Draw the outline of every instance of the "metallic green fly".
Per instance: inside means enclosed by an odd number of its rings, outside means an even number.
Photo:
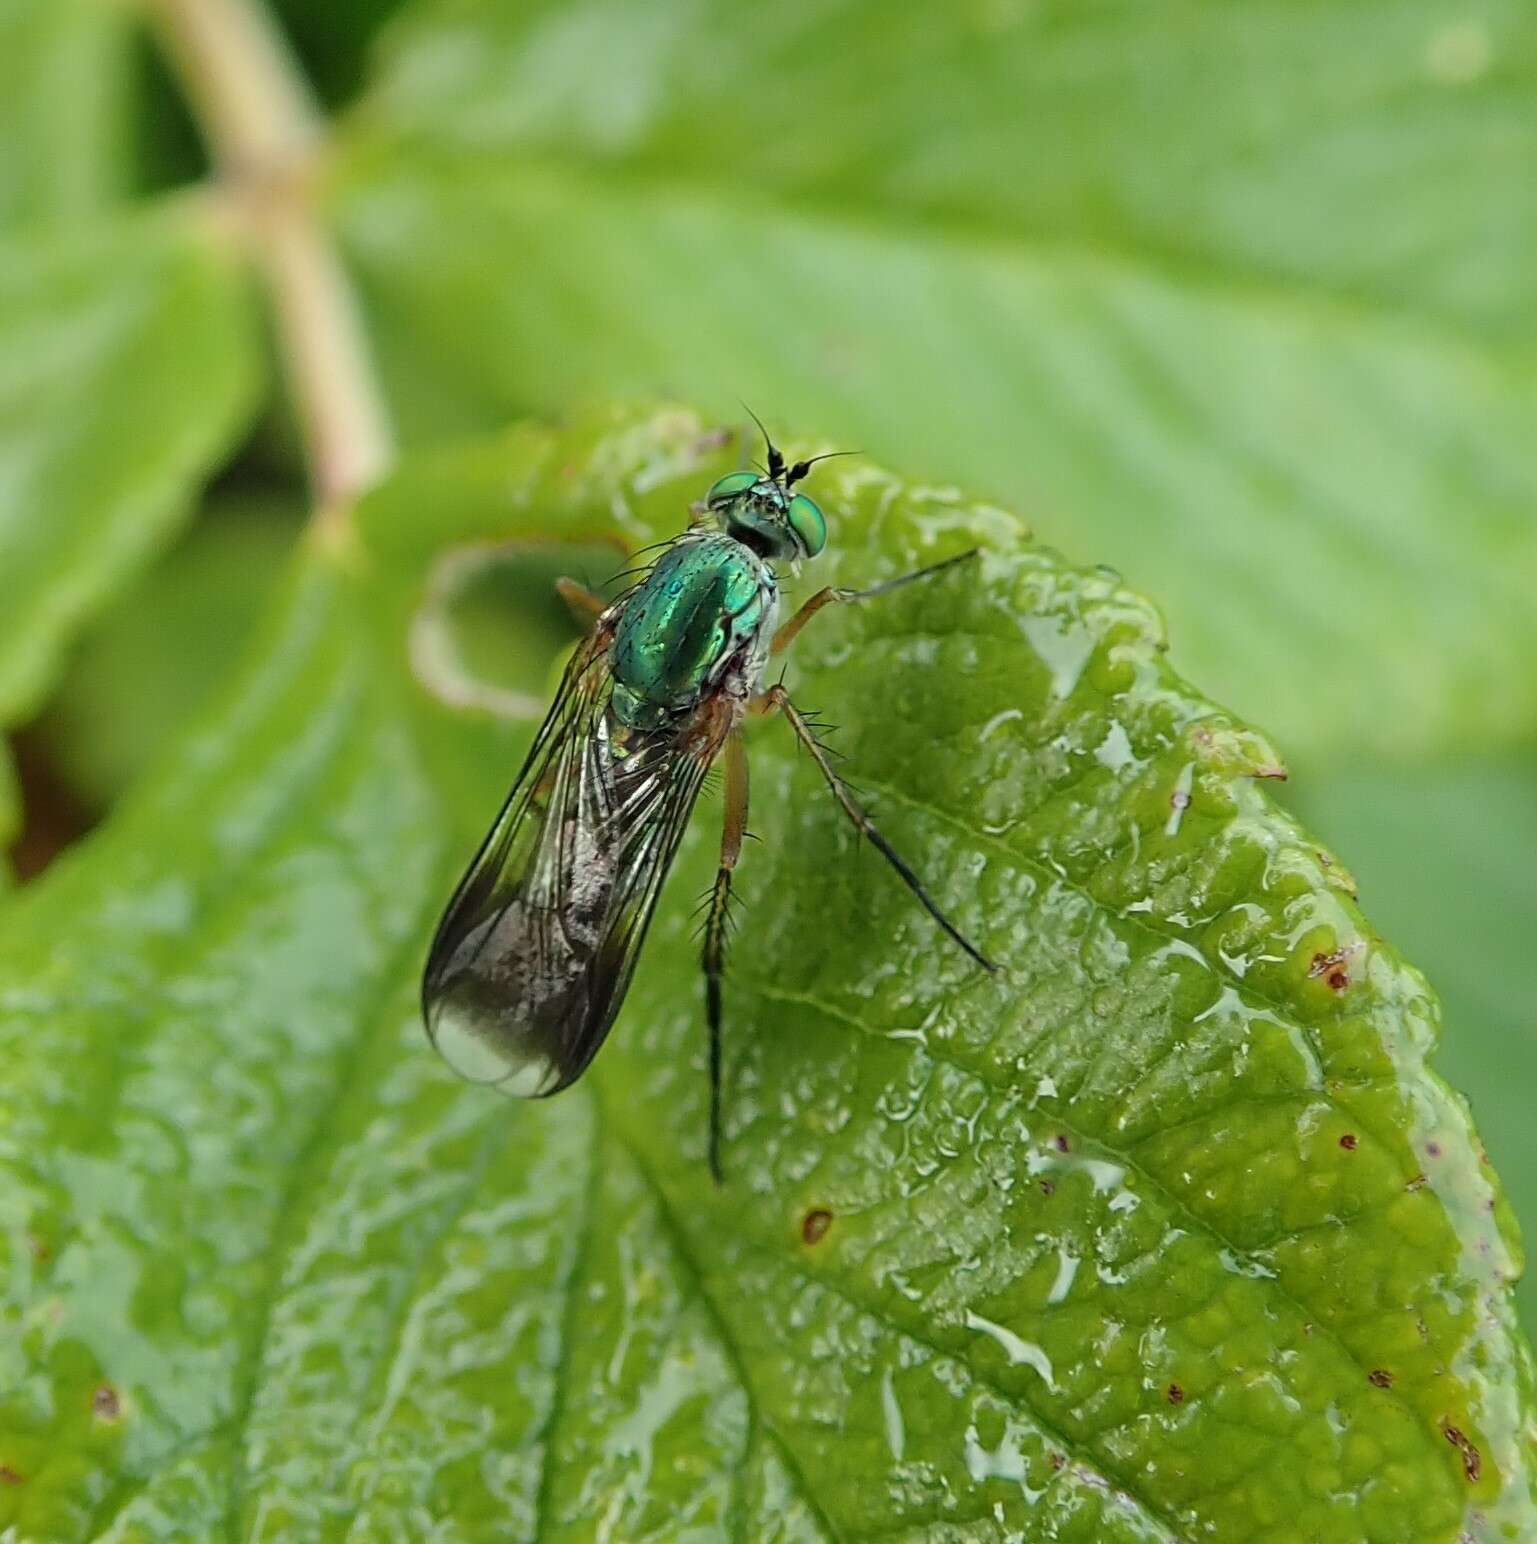
[[[434,1045],[459,1074],[523,1097],[548,1097],[574,1082],[598,1051],[620,1009],[663,884],[709,768],[723,758],[725,818],[717,878],[706,903],[703,947],[711,1097],[708,1153],[711,1172],[720,1181],[722,978],[731,887],[749,816],[743,721],[750,713],[782,713],[852,823],[882,854],[946,934],[984,970],[996,968],[953,925],[851,794],[808,721],[781,684],[765,686],[766,667],[824,605],[871,599],[975,557],[975,549],[867,590],[821,589],[781,626],[776,566],[816,557],[826,545],[826,522],[820,507],[796,488],[819,457],[789,465],[769,441],[766,470],[733,472],[714,483],[695,522],[612,605],[567,581],[562,593],[591,623],[498,818],[448,904],[433,941],[423,981],[423,1013]]]

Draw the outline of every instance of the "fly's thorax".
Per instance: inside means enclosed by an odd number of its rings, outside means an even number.
[[[750,667],[756,681],[777,611],[777,586],[771,569],[754,551],[722,532],[687,535],[669,549],[623,606],[608,656],[614,682],[612,708],[619,722],[645,728],[659,726],[669,716],[692,707],[730,670]]]

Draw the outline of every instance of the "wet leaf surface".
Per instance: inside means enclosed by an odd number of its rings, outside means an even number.
[[[1170,670],[1153,610],[1105,573],[1064,563],[1003,510],[854,461],[817,469],[833,542],[806,582],[874,581],[980,541],[980,565],[812,624],[787,677],[797,698],[825,712],[882,825],[1007,972],[994,982],[969,969],[846,828],[780,723],[753,730],[754,830],[728,992],[728,1184],[717,1192],[704,1170],[703,1022],[690,908],[713,866],[719,803],[702,802],[624,1016],[588,1079],[552,1103],[517,1107],[452,1079],[424,1043],[414,983],[436,907],[497,803],[532,728],[443,705],[443,659],[412,677],[411,639],[447,555],[496,541],[654,540],[738,453],[688,412],[602,415],[417,460],[363,508],[357,548],[313,554],[239,690],[159,779],[15,908],[0,945],[0,1144],[10,1358],[0,1397],[0,1515],[27,1538],[555,1537],[942,1538],[1513,1540],[1533,1529],[1531,1363],[1513,1328],[1509,1221],[1461,1106],[1426,1067],[1438,1011],[1423,982],[1363,920],[1341,867],[1271,802],[1276,752]]]
[[[1532,1005],[1537,984],[1530,945],[1530,855],[1537,850],[1537,757],[1471,758],[1389,778],[1376,771],[1312,779],[1287,800],[1311,826],[1348,853],[1366,904],[1381,927],[1417,960],[1437,962],[1433,981],[1445,1005],[1448,1026],[1440,1065],[1452,1084],[1470,1095],[1481,1134],[1510,1183],[1518,1213],[1537,1187],[1537,1131],[1528,1117],[1527,1090],[1537,1085],[1537,1038],[1532,1035]],[[1537,1322],[1537,1282],[1528,1272],[1516,1292],[1525,1323]]]

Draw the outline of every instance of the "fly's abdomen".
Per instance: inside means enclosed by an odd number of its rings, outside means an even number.
[[[441,1054],[461,1076],[523,1098],[558,1092],[581,1069],[572,1054],[590,1020],[599,989],[593,969],[612,907],[616,855],[602,842],[602,812],[613,795],[594,786],[604,776],[603,755],[585,754],[587,764],[559,779],[565,786],[535,787],[524,802],[505,812],[492,836],[492,860],[473,868],[444,918],[427,971],[423,1001],[430,1035]]]
[[[683,752],[672,730],[625,730],[620,748],[601,682],[577,663],[572,670],[582,697],[571,712],[557,703],[496,825],[450,903],[433,944],[424,978],[423,1003],[429,1035],[450,1065],[464,1077],[524,1098],[556,1093],[578,1077],[602,1042],[620,1005],[664,877],[715,748]]]
[[[587,911],[555,919],[527,897],[514,897],[482,919],[465,940],[459,959],[450,959],[437,979],[429,982],[426,1008],[429,1031],[443,1058],[466,1080],[497,1085],[503,1092],[520,1097],[538,1097],[558,1091],[580,1071],[585,1061],[573,1062],[571,1050],[591,1016],[593,991],[591,967],[612,888],[609,876],[599,874]]]
[[[681,543],[667,552],[625,606],[609,653],[615,684],[614,709],[625,722],[648,728],[668,714],[691,706],[699,700],[718,665],[741,641],[763,625],[772,591],[772,576],[755,555],[730,537],[712,536]]]

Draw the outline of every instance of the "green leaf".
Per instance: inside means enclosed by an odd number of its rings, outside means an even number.
[[[59,668],[64,647],[83,620],[162,544],[186,512],[195,491],[247,422],[255,387],[257,344],[242,277],[233,261],[178,209],[62,238],[0,244],[0,619],[0,724],[15,723],[35,710]]]
[[[1528,1232],[1537,1215],[1537,1132],[1531,1119],[1530,1089],[1537,1087],[1537,1039],[1533,1032],[1532,1002],[1537,1001],[1537,970],[1531,949],[1531,856],[1537,852],[1537,756],[1469,761],[1400,772],[1324,769],[1297,784],[1293,802],[1306,819],[1350,854],[1352,869],[1377,920],[1418,960],[1445,1004],[1448,1033],[1443,1061],[1447,1076],[1470,1097],[1489,1151],[1508,1179],[1511,1199]],[[1516,1290],[1525,1323],[1537,1324],[1537,1279],[1528,1274]]]
[[[0,854],[8,851],[19,834],[21,825],[21,804],[15,768],[9,746],[0,741]],[[12,875],[7,865],[0,861],[0,893],[8,888]]]
[[[14,902],[1,948],[0,1032],[18,1061],[3,1096],[6,1333],[0,1423],[7,1477],[0,1513],[23,1537],[98,1538],[118,1512],[116,1537],[207,1537],[240,1506],[229,1487],[280,1267],[286,1213],[307,1193],[305,1148],[325,1146],[326,1109],[346,1080],[346,1066],[388,1018],[433,887],[434,823],[398,717],[380,706],[379,670],[365,648],[355,588],[318,563],[303,578],[238,700],[75,861],[62,863]]]
[[[143,579],[125,592],[84,632],[36,730],[61,778],[88,808],[108,808],[178,737],[242,660],[257,622],[272,603],[288,569],[302,517],[296,498],[222,495],[210,502],[186,536]]]
[[[218,250],[180,211],[159,211],[81,233],[0,242],[0,629],[0,730],[30,718],[63,665],[65,650],[84,621],[141,568],[189,510],[194,493],[242,429],[254,404],[257,345],[241,277],[230,254]],[[8,847],[20,823],[13,776],[0,766],[0,854]]]
[[[395,30],[375,90],[353,122],[336,214],[367,289],[403,423],[419,437],[619,389],[676,388],[728,412],[743,398],[772,420],[817,421],[839,440],[1050,511],[1055,535],[1115,564],[1167,606],[1183,658],[1205,684],[1303,749],[1417,753],[1467,742],[1507,746],[1537,736],[1537,455],[1530,360],[1537,153],[1531,34],[1514,6],[1484,3],[1454,17],[1432,0],[1360,5],[1193,4],[1178,14],[1131,4],[847,5],[830,9],[687,3],[508,6],[444,0]]]
[[[95,0],[0,0],[0,232],[34,224],[74,221],[93,216],[122,193],[126,177],[128,134],[129,31],[134,23],[129,8]]]
[[[848,830],[781,723],[753,728],[754,830],[728,995],[728,1184],[717,1191],[702,1167],[705,1085],[692,900],[714,868],[718,803],[702,804],[623,1017],[589,1078],[551,1104],[512,1106],[452,1078],[424,1045],[414,983],[436,906],[497,802],[532,727],[442,705],[447,665],[412,644],[453,602],[449,576],[496,543],[647,541],[678,529],[688,501],[740,454],[688,412],[601,415],[419,460],[364,505],[357,548],[315,550],[241,689],[158,779],[15,907],[0,942],[0,1213],[10,1254],[0,1406],[0,1522],[31,1538],[535,1537],[827,1539],[883,1532],[930,1538],[1484,1541],[1533,1529],[1531,1363],[1510,1318],[1515,1243],[1462,1107],[1425,1067],[1437,1011],[1422,982],[1362,920],[1340,869],[1269,800],[1273,752],[1172,673],[1151,608],[1112,579],[1038,549],[1004,510],[852,462],[817,469],[834,539],[814,582],[875,581],[981,540],[978,565],[815,622],[792,659],[791,690],[845,725],[837,739],[889,835],[1008,973],[995,982],[970,969]]]
[[[638,9],[619,0],[541,0],[512,9],[493,0],[420,0],[389,36],[368,121],[369,132],[466,156],[529,154],[610,167],[623,177],[655,178],[930,217],[987,236],[1066,241],[1219,282],[1224,278],[1396,304],[1490,333],[1513,327],[1537,342],[1537,277],[1525,256],[1537,239],[1537,123],[1530,112],[1537,44],[1527,11],[1505,0],[1477,0],[1453,15],[1432,0],[1369,0],[1363,4],[1193,1],[1176,13],[1123,0],[969,3],[937,16],[922,0],[858,1],[808,9],[754,6],[741,0],[668,0]],[[747,74],[773,90],[743,90]]]
[[[360,85],[366,54],[381,24],[401,9],[406,0],[331,0],[324,8],[317,8],[307,0],[271,0],[271,7],[283,26],[308,76],[325,100],[335,102],[350,97]]]

